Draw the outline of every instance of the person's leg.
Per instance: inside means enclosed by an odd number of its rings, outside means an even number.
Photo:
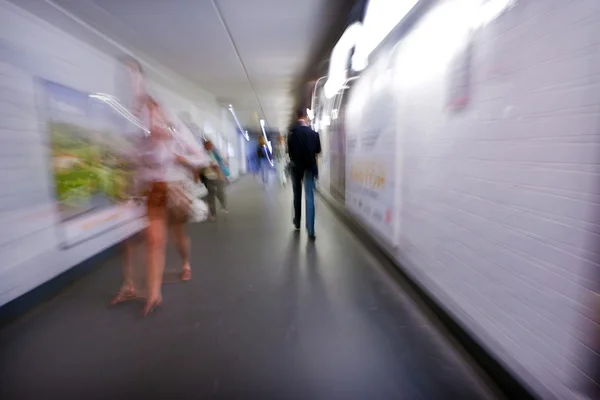
[[[294,218],[293,223],[296,229],[300,229],[300,225],[302,212],[302,182],[303,178],[302,173],[298,173],[297,171],[293,171],[292,174],[293,202],[294,206]]]
[[[167,197],[166,184],[155,184],[148,197],[148,211],[149,223],[146,230],[147,250],[148,254],[146,275],[147,283],[147,298],[146,305],[144,309],[144,315],[148,314],[156,307],[162,304],[162,283],[165,261],[166,244],[167,234]]]
[[[312,172],[306,171],[304,179],[304,186],[306,206],[306,226],[308,234],[310,238],[314,239],[315,235],[315,209],[314,198],[315,180],[314,176]]]
[[[205,184],[208,193],[206,197],[206,201],[209,207],[210,217],[212,219],[216,218],[216,191],[217,191],[214,180],[206,179]]]
[[[225,191],[226,182],[221,180],[220,180],[216,182],[216,196],[218,199],[224,212],[227,213],[227,199]]]
[[[165,261],[166,242],[167,230],[167,223],[165,219],[159,218],[155,218],[150,220],[147,230],[148,261],[147,264],[147,299],[146,306],[144,310],[144,314],[148,314],[155,307],[162,303],[162,283]]]
[[[190,262],[190,239],[186,231],[186,225],[183,221],[178,221],[172,224],[172,230],[177,248],[179,253],[182,260],[182,269],[180,277],[182,281],[189,281],[192,276]]]
[[[268,161],[265,159],[261,159],[261,165],[262,181],[264,185],[267,185],[268,183],[268,172],[269,174],[268,165]]]
[[[112,306],[137,298],[137,294],[135,288],[133,278],[133,263],[136,240],[135,235],[133,237],[126,239],[123,245],[123,259],[122,274],[123,280],[120,288],[116,295],[110,301],[109,305]]]
[[[279,161],[277,165],[277,169],[279,177],[280,182],[282,186],[286,186],[287,182],[287,180],[285,174],[285,167],[283,164],[283,162]]]

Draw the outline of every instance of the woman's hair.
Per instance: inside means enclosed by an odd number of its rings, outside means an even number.
[[[125,65],[129,66],[134,69],[139,73],[144,76],[144,71],[142,66],[140,62],[136,59],[133,57],[129,55],[124,55],[120,57],[119,56],[119,61]]]
[[[259,139],[259,143],[262,147],[263,146],[267,144],[266,142],[266,139],[262,136],[261,135]]]

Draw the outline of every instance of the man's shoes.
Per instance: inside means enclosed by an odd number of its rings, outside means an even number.
[[[310,239],[308,240],[312,242],[316,241],[316,237],[315,234],[309,234],[308,239]]]
[[[300,230],[300,223],[295,220],[294,219],[293,223],[295,230],[298,231]]]

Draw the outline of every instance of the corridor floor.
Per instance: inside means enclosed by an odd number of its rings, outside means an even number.
[[[120,259],[117,255],[49,301],[0,331],[0,397],[5,400],[46,399],[274,399],[339,400],[434,399],[492,399],[485,386],[385,273],[357,240],[322,202],[317,200],[317,242],[308,242],[305,232],[294,233],[291,223],[291,190],[272,186],[265,190],[253,178],[245,178],[230,187],[230,215],[221,217],[216,224],[206,223],[191,226],[194,277],[191,282],[167,284],[164,288],[164,306],[146,319],[140,318],[142,303],[131,303],[110,310],[105,305],[119,284]],[[168,270],[176,272],[178,257],[170,247],[168,257]]]

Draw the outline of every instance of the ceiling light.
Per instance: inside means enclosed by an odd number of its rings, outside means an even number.
[[[231,104],[229,106],[229,110],[231,113],[238,128],[240,132],[245,132],[244,137],[245,137],[248,142],[249,140],[248,132],[243,130],[239,121],[233,108]]]
[[[362,24],[359,22],[355,22],[346,29],[335,46],[331,54],[328,78],[324,86],[324,90],[326,98],[331,98],[335,96],[346,81],[347,75],[347,68],[348,58],[351,51],[357,43],[362,33]]]
[[[102,101],[108,105],[114,110],[124,117],[132,123],[144,131],[147,136],[150,132],[147,128],[143,126],[139,120],[130,112],[117,101],[115,97],[105,94],[101,93],[97,93],[88,95],[88,97]]]
[[[490,0],[482,5],[474,23],[474,28],[478,28],[484,26],[488,24],[501,15],[515,4],[516,0]]]
[[[368,57],[388,35],[408,14],[420,0],[370,0],[365,13],[362,32],[357,41],[355,51],[352,60],[352,69],[356,71],[360,71],[368,65]]]

